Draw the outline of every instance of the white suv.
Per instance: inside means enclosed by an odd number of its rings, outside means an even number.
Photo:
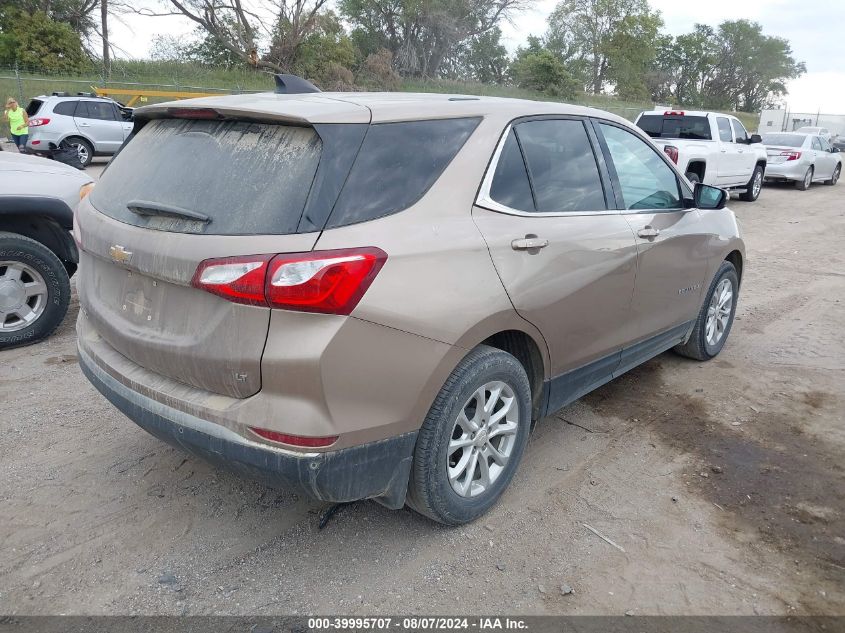
[[[82,93],[72,96],[67,93],[54,93],[50,96],[40,96],[32,99],[26,109],[29,116],[29,137],[26,149],[35,153],[46,153],[59,147],[72,147],[76,149],[83,166],[89,165],[95,155],[114,155],[132,131],[131,109],[125,108],[113,100],[86,93]]]

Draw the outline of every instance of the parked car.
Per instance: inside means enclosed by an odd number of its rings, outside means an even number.
[[[32,152],[49,154],[52,149],[69,147],[76,149],[83,167],[89,165],[95,156],[108,156],[116,153],[132,130],[132,110],[111,99],[90,94],[70,95],[66,93],[54,93],[50,96],[40,96],[32,99],[27,107],[27,112],[30,118],[27,148]]]
[[[213,97],[142,107],[135,112],[135,132],[78,210],[75,229],[81,248],[78,332],[80,367],[92,383],[127,416],[155,436],[211,461],[302,490],[321,500],[340,502],[371,498],[393,509],[407,505],[447,525],[472,521],[492,506],[508,485],[522,457],[532,423],[667,349],[703,361],[720,353],[731,330],[743,267],[744,245],[724,190],[697,183],[693,189],[664,153],[631,123],[607,112],[564,104],[444,95],[350,93]]]
[[[839,150],[831,146],[825,138],[815,135],[783,132],[762,135],[768,156],[768,169],[766,175],[766,181],[792,181],[799,190],[807,190],[813,182],[823,182],[828,185],[836,185],[841,174],[842,162]]]
[[[841,151],[845,150],[845,137],[838,135],[832,138],[831,145]]]
[[[794,131],[800,134],[806,134],[818,136],[825,138],[829,143],[831,140],[831,133],[827,128],[814,126],[803,126]]]
[[[635,123],[647,133],[681,170],[691,182],[700,182],[728,189],[739,194],[741,199],[753,202],[759,197],[766,168],[766,153],[757,134],[749,135],[740,120],[733,116],[716,113],[692,111],[657,110],[641,113]]]
[[[62,321],[66,314],[70,297],[70,278],[77,269],[78,253],[71,235],[73,210],[79,201],[93,186],[91,178],[69,166],[42,158],[10,152],[0,152],[0,349],[36,342],[50,335]]]

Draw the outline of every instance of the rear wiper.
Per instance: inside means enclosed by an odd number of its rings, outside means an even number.
[[[133,200],[127,203],[127,208],[132,212],[141,216],[166,216],[179,217],[200,222],[207,223],[211,222],[211,218],[208,216],[199,212],[177,207],[154,202],[139,200]]]

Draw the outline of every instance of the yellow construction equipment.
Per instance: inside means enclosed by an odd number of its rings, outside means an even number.
[[[223,90],[215,92],[170,91],[164,90],[146,90],[123,88],[99,88],[91,86],[95,93],[99,96],[114,98],[119,97],[130,97],[125,105],[132,108],[138,101],[145,102],[151,97],[156,98],[186,99],[190,98],[210,96],[216,96],[230,94],[230,92]]]

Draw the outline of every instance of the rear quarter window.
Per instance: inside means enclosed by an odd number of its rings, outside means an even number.
[[[380,218],[405,209],[417,202],[432,186],[455,156],[478,125],[480,118],[463,118],[376,124],[370,127],[326,228],[333,228]]]
[[[150,121],[119,152],[91,195],[91,204],[105,215],[129,224],[166,231],[226,235],[281,234],[296,233],[320,159],[322,146],[319,136],[312,128],[239,121],[218,121],[163,119]],[[128,204],[138,200],[200,212],[211,219],[206,223],[165,216],[141,216],[129,210]]]

